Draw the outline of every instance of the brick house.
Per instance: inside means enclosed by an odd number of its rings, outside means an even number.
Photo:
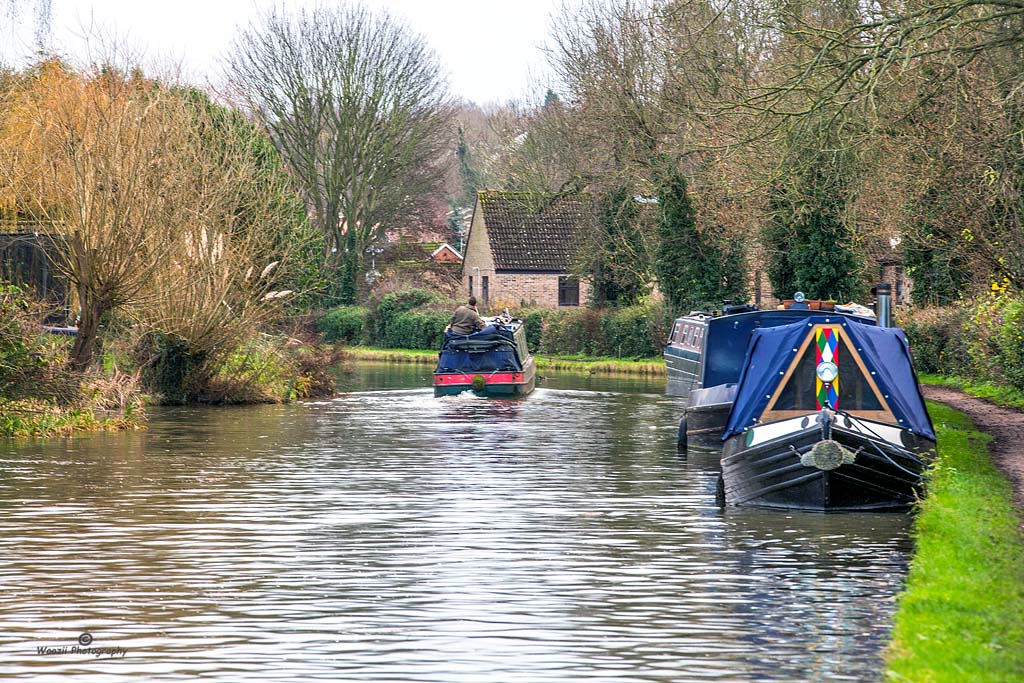
[[[462,255],[453,247],[447,243],[443,243],[431,252],[430,257],[432,261],[445,263],[461,263],[463,259]]]
[[[478,194],[465,247],[462,275],[463,292],[477,297],[482,310],[525,305],[552,308],[563,306],[579,306],[589,295],[590,283],[578,279],[570,271],[587,227],[594,219],[593,201],[587,193],[558,196],[516,192],[483,191]]]

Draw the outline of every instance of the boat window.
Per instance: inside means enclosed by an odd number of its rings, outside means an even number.
[[[671,342],[679,343],[680,339],[680,334],[682,326],[681,322],[676,322],[673,327],[672,331],[669,338]]]

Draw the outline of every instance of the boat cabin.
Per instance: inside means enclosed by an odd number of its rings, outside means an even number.
[[[704,312],[693,312],[675,321],[664,351],[667,374],[667,394],[687,397],[690,391],[714,386],[735,384],[739,379],[749,338],[753,330],[780,326],[804,319],[809,316],[826,314],[838,320],[852,320],[861,324],[875,325],[875,317],[866,309],[862,311],[840,306],[828,312],[812,308],[793,305],[789,308],[762,310],[750,305],[726,306],[719,316]]]

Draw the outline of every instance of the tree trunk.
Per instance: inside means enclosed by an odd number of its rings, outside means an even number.
[[[91,363],[96,350],[101,318],[110,308],[101,298],[90,294],[80,292],[81,312],[75,341],[69,356],[69,362],[71,369],[80,372],[86,370]]]

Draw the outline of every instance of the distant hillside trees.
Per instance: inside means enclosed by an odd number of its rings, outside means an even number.
[[[442,164],[450,159],[452,106],[437,58],[420,36],[386,14],[375,14],[357,5],[340,8],[320,7],[288,14],[274,8],[239,34],[228,59],[228,77],[249,110],[267,128],[274,143],[298,180],[314,222],[325,236],[327,263],[338,271],[338,301],[353,301],[357,293],[365,251],[382,229],[397,226],[419,198],[440,188],[446,176]]]

